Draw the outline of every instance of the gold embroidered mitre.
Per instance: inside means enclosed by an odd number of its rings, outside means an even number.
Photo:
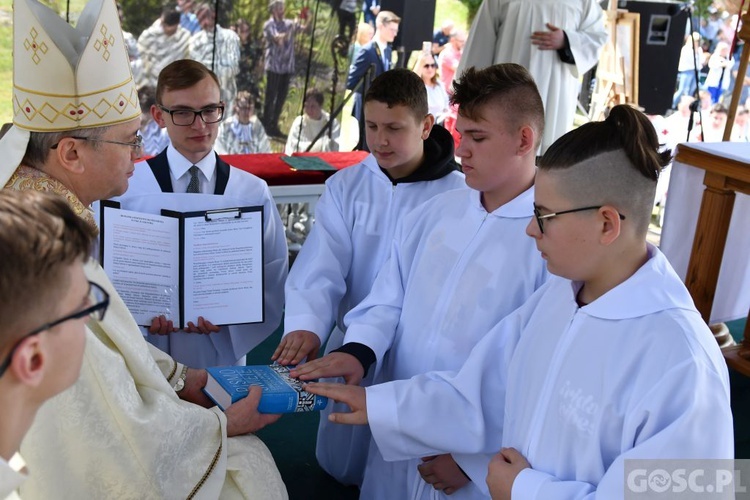
[[[36,0],[14,0],[14,78],[13,96],[14,124],[21,129],[38,132],[61,131],[111,125],[131,120],[141,115],[136,87],[132,76],[115,2],[111,0],[90,0],[81,13],[75,29],[56,13]]]

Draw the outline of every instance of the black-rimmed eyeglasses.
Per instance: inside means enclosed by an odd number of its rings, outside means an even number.
[[[192,126],[199,115],[205,124],[211,124],[219,122],[223,119],[225,107],[223,103],[216,106],[210,106],[199,110],[189,109],[170,109],[160,105],[158,107],[164,112],[170,115],[174,125],[181,126]]]
[[[541,233],[544,234],[544,227],[543,222],[545,219],[549,219],[565,214],[572,213],[589,210],[597,210],[603,207],[601,206],[590,206],[567,210],[546,214],[542,215],[536,205],[534,203],[534,209],[533,211]],[[626,219],[625,215],[618,212],[619,217],[622,221]]]
[[[0,377],[4,374],[11,362],[13,356],[16,350],[23,341],[30,337],[50,329],[67,321],[92,316],[99,321],[103,319],[110,302],[109,294],[96,283],[89,282],[89,301],[91,305],[79,311],[72,313],[54,321],[44,324],[21,337],[13,346],[5,359],[0,366]]]
[[[143,153],[143,136],[137,135],[134,140],[135,141],[130,142],[116,141],[90,137],[76,136],[68,136],[68,138],[91,142],[97,142],[114,144],[126,146],[132,148],[132,153],[136,158],[140,158]],[[50,149],[57,149],[60,143],[55,143]]]

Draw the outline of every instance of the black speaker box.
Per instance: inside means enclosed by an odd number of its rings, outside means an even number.
[[[619,7],[640,14],[639,81],[639,105],[644,108],[646,113],[663,115],[672,105],[672,99],[675,89],[680,52],[684,42],[688,12],[683,7],[684,3],[635,1],[619,1]]]
[[[381,0],[381,10],[392,11],[402,19],[399,29],[399,34],[394,43],[394,47],[399,47],[403,46],[407,55],[414,50],[420,50],[422,47],[422,42],[432,40],[435,13],[436,4],[436,0]]]

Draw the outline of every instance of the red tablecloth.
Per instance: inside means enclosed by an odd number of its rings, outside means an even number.
[[[271,186],[306,184],[323,184],[327,178],[335,172],[328,171],[295,171],[281,159],[281,154],[275,153],[265,154],[221,155],[222,159],[231,165],[247,171],[263,179]],[[369,154],[364,151],[354,151],[352,152],[303,153],[296,153],[295,156],[316,156],[330,164],[338,170],[342,169],[360,162]]]

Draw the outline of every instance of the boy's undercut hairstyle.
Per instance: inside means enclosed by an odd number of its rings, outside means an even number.
[[[657,182],[660,172],[671,160],[670,150],[661,151],[657,135],[652,124],[644,114],[626,105],[619,105],[612,108],[605,121],[587,123],[564,135],[549,147],[538,163],[538,170],[555,174],[561,194],[575,203],[585,205],[612,205],[632,222],[637,231],[645,236],[649,224],[654,201]]]
[[[426,88],[421,78],[412,71],[404,68],[397,68],[383,73],[374,79],[364,97],[364,103],[375,101],[381,102],[392,108],[398,105],[407,107],[411,111],[417,122],[421,122],[428,113],[428,105]]]
[[[457,105],[459,114],[474,121],[485,119],[486,105],[493,104],[501,108],[495,111],[502,113],[505,120],[509,121],[511,126],[519,127],[529,122],[536,134],[536,148],[541,143],[544,127],[544,106],[536,84],[532,76],[523,66],[513,63],[505,63],[491,66],[483,69],[469,68],[457,79],[453,83],[453,92],[450,98],[451,105]]]
[[[156,91],[156,102],[162,105],[162,98],[165,92],[170,91],[186,89],[192,87],[207,77],[213,79],[217,86],[221,88],[217,75],[203,64],[194,60],[186,59],[182,59],[173,62],[163,68],[158,77]]]
[[[77,260],[86,258],[90,253],[95,236],[95,229],[74,213],[65,200],[57,194],[29,191],[16,191],[3,188],[0,192],[0,276],[0,314],[4,324],[0,331],[0,356],[5,355],[12,344],[27,333],[47,321],[56,301],[67,287],[67,268]]]

